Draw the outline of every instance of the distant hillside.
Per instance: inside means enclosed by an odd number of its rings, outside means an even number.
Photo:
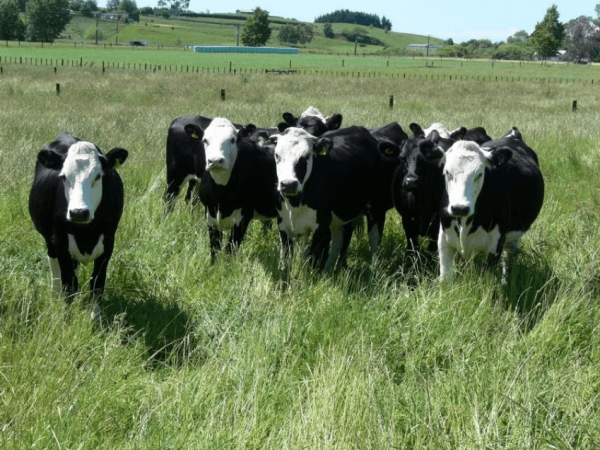
[[[129,24],[119,23],[117,36],[117,21],[101,20],[99,25],[100,37],[99,43],[117,43],[127,45],[131,41],[147,41],[149,45],[180,46],[203,45],[236,45],[238,27],[242,27],[247,16],[238,14],[202,14],[197,17],[175,17],[166,19],[155,16],[141,16],[140,21]],[[384,45],[359,44],[356,53],[390,53],[407,52],[406,47],[412,43],[427,43],[427,36],[423,36],[387,31],[378,28],[342,23],[332,23],[335,38],[331,39],[325,37],[322,23],[309,23],[313,27],[314,37],[311,43],[301,47],[301,51],[318,52],[353,53],[356,45],[342,36],[343,31],[352,32],[358,29],[364,35],[369,36]],[[79,42],[94,43],[96,20],[74,14],[71,22],[63,33],[60,42]],[[276,17],[270,17],[273,34],[267,46],[280,46],[277,36],[279,28],[286,23],[295,24],[302,23],[291,19]],[[441,39],[430,38],[430,44],[441,44]]]

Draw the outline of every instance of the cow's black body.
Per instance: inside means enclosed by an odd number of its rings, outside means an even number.
[[[237,141],[238,153],[237,158],[231,172],[231,177],[226,185],[220,185],[215,182],[208,170],[204,172],[200,189],[200,199],[206,209],[206,215],[215,221],[219,218],[224,219],[231,217],[235,210],[241,210],[241,222],[231,227],[231,232],[227,250],[231,251],[240,245],[252,219],[257,217],[263,220],[277,218],[276,206],[279,198],[276,189],[277,179],[274,156],[271,150],[258,144],[251,138],[255,133],[245,134],[245,128],[239,132]],[[213,261],[222,245],[222,231],[226,228],[209,225],[211,256]]]
[[[50,168],[41,163],[39,156],[35,170],[35,176],[29,199],[29,211],[36,229],[45,239],[49,258],[57,258],[60,267],[62,287],[69,293],[75,293],[78,288],[76,270],[79,263],[69,252],[69,235],[73,236],[79,250],[83,254],[91,254],[102,235],[104,250],[94,261],[94,266],[90,281],[90,288],[101,294],[105,286],[107,266],[113,252],[116,232],[123,211],[124,197],[123,183],[116,169],[105,167],[102,184],[102,199],[95,213],[94,219],[89,224],[79,224],[67,220],[67,204],[63,182],[59,177],[60,168]],[[45,146],[42,151],[49,150],[61,155],[66,155],[70,146],[79,140],[66,131],[58,136],[57,140]],[[127,158],[126,150],[118,149],[125,155],[120,159],[121,164]],[[96,147],[101,155],[100,149]]]
[[[188,189],[184,200],[189,201],[202,178],[206,166],[204,146],[199,136],[210,124],[213,119],[197,115],[198,116],[182,116],[173,120],[168,131],[166,147],[166,164],[167,186],[163,197],[166,203],[171,203],[178,195],[184,182],[189,181]],[[248,138],[255,139],[265,137],[278,132],[276,128],[256,128],[255,132]],[[239,124],[233,124],[238,130],[243,127]]]
[[[419,252],[419,236],[429,237],[428,251],[433,252],[437,249],[437,237],[439,229],[439,206],[441,199],[443,183],[442,170],[439,164],[439,158],[444,154],[432,139],[426,139],[422,133],[416,133],[405,142],[400,155],[400,163],[394,174],[392,185],[392,194],[395,207],[402,219],[403,226],[407,240],[407,252]],[[415,127],[411,126],[412,131],[418,131]]]
[[[481,148],[488,150],[509,149],[513,153],[508,161],[499,167],[491,166],[486,168],[484,182],[481,192],[477,198],[474,215],[470,219],[472,234],[480,227],[489,232],[498,225],[501,237],[512,231],[526,232],[537,218],[542,206],[544,197],[544,181],[539,167],[536,153],[521,140],[519,132],[519,138],[509,135],[500,139],[486,142]],[[440,216],[442,228],[446,229],[452,226],[453,218],[447,211],[448,203],[448,194],[442,188],[442,199],[440,205]],[[505,239],[501,238],[499,242],[500,248],[503,244]]]
[[[376,180],[380,156],[377,146],[377,142],[366,128],[355,126],[325,133],[314,146],[328,145],[329,149],[325,155],[315,155],[311,175],[305,183],[301,194],[287,199],[292,208],[304,206],[316,211],[317,227],[313,235],[310,253],[314,267],[324,269],[329,254],[331,238],[330,226],[334,217],[344,222],[344,238],[338,262],[343,264],[351,238],[354,220],[366,213],[370,228],[375,227],[382,229],[383,225],[378,223],[385,214],[376,201]],[[285,254],[289,251],[292,237],[281,231],[280,235]]]

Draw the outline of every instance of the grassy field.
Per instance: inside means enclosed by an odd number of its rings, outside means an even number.
[[[129,24],[119,23],[117,31],[117,21],[103,20],[99,22],[100,43],[125,44],[134,40],[146,40],[149,45],[179,46],[206,45],[236,45],[238,25],[243,28],[245,21],[235,19],[233,13],[230,19],[205,17],[194,18],[186,17],[174,17],[167,19],[155,16],[142,16],[139,22]],[[345,23],[333,23],[332,28],[336,35],[334,39],[325,38],[323,31],[323,24],[312,24],[314,35],[312,42],[301,46],[302,51],[334,53],[354,52],[354,42],[350,42],[340,34],[344,31],[348,31],[358,28],[364,30],[367,34],[384,42],[386,47],[404,49],[410,44],[428,43],[428,37],[404,33],[386,32],[380,29]],[[95,42],[95,19],[85,17],[75,14],[57,42],[66,43],[86,43],[90,44]],[[266,46],[282,46],[278,39],[279,29],[284,22],[295,24],[300,23],[293,19],[285,19],[277,17],[270,17],[276,22],[271,22],[272,35]],[[358,45],[358,53],[374,53],[382,50],[383,46],[367,45]],[[443,41],[432,36],[430,40],[431,44],[439,44]]]
[[[472,80],[502,82],[582,83],[587,84],[600,83],[600,72],[596,65],[579,65],[559,63],[451,59],[372,56],[333,55],[302,53],[297,55],[206,53],[193,53],[190,49],[150,48],[121,46],[67,45],[62,44],[54,45],[35,43],[14,43],[0,48],[0,63],[7,72],[16,65],[45,66],[50,73],[56,67],[61,69],[67,66],[95,67],[100,71],[103,64],[109,69],[152,70],[182,72],[232,72],[248,74],[271,69],[299,71],[303,74],[319,74],[331,77],[404,78],[414,78],[424,80]]]
[[[483,449],[599,448],[600,444],[600,265],[599,86],[588,84],[503,83],[383,78],[377,80],[312,76],[223,75],[125,71],[65,67],[55,76],[45,67],[9,65],[0,79],[0,143],[0,433],[0,448],[148,448]],[[360,124],[371,128],[396,120],[406,129],[409,123],[484,126],[493,138],[518,125],[528,145],[537,151],[546,183],[546,199],[540,216],[524,239],[506,287],[500,286],[498,270],[482,268],[479,259],[459,264],[455,283],[441,290],[435,272],[403,259],[405,240],[396,212],[390,211],[378,262],[371,266],[364,234],[352,242],[348,269],[335,276],[312,275],[298,260],[287,276],[277,270],[278,244],[275,229],[266,233],[255,223],[237,256],[222,256],[211,267],[206,227],[201,208],[192,209],[181,200],[168,216],[160,199],[165,186],[165,137],[171,119],[184,114],[222,115],[240,123],[274,126],[285,110],[298,114],[311,104],[326,114],[342,112],[345,125]],[[126,205],[108,275],[103,327],[96,327],[90,317],[90,299],[85,292],[67,309],[64,300],[51,291],[45,247],[28,218],[27,203],[37,151],[64,129],[105,149],[122,145],[131,155],[120,171],[126,188]],[[580,99],[579,112],[571,113],[571,100]],[[386,106],[389,95],[395,95],[395,109]],[[89,276],[92,267],[84,267],[79,280]],[[219,100],[220,89],[227,89],[227,101]],[[55,82],[61,82],[61,96],[55,95]]]

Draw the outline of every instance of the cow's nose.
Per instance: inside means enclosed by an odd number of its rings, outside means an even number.
[[[84,222],[88,221],[90,216],[90,211],[87,209],[83,208],[81,209],[74,209],[69,211],[69,214],[71,221],[76,222]]]
[[[221,157],[218,157],[214,158],[210,158],[208,159],[208,163],[209,167],[212,166],[222,166],[226,163],[225,158]]]
[[[295,180],[288,180],[284,181],[279,182],[279,189],[282,194],[286,195],[293,194],[297,194],[298,192],[299,186],[299,182]]]
[[[451,212],[453,216],[458,217],[466,217],[469,213],[471,208],[467,205],[454,205],[452,206],[451,207]]]
[[[417,187],[418,177],[411,175],[407,175],[404,182],[405,187],[409,189],[413,189]]]

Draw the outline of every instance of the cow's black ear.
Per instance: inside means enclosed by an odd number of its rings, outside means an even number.
[[[253,124],[249,124],[245,126],[244,126],[239,130],[237,138],[238,141],[250,137],[256,130],[256,126]]]
[[[48,149],[42,149],[37,156],[37,160],[44,166],[51,169],[57,170],[61,170],[66,155],[62,155],[52,150]]]
[[[105,156],[109,168],[117,168],[124,164],[128,157],[128,151],[122,148],[114,148],[108,152]]]
[[[297,118],[290,113],[288,112],[286,112],[282,114],[282,116],[285,122],[286,123],[291,126],[295,126],[297,124],[298,118]]]
[[[517,127],[513,126],[511,130],[507,133],[506,133],[504,137],[510,137],[521,140],[522,142],[522,137],[521,133],[518,129]]]
[[[507,147],[502,147],[492,150],[488,159],[491,164],[495,165],[496,167],[500,167],[507,163],[511,159],[512,155],[512,150]]]
[[[397,157],[400,153],[400,147],[392,142],[388,141],[382,141],[378,143],[378,148],[381,153],[389,157]]]
[[[277,125],[277,128],[280,133],[293,126],[285,122],[282,122]]]
[[[327,154],[333,146],[333,141],[329,138],[320,138],[314,143],[313,148],[313,153],[318,156],[323,156]]]
[[[450,138],[454,140],[462,140],[464,137],[467,131],[468,130],[464,127],[462,126],[450,133]]]
[[[432,130],[427,137],[427,140],[437,145],[439,142],[441,137],[440,136],[438,131],[436,130]]]
[[[342,115],[338,113],[339,114],[334,114],[330,116],[329,116],[325,119],[325,123],[328,130],[331,131],[336,130],[340,128],[342,123],[343,117]]]
[[[410,129],[413,133],[413,135],[418,136],[424,136],[424,131],[421,126],[415,123],[411,123],[409,126]]]
[[[198,126],[194,124],[186,124],[184,127],[185,132],[191,137],[195,139],[200,139],[203,137],[204,131]]]
[[[420,142],[419,147],[420,151],[427,160],[432,162],[436,162],[440,161],[443,156],[445,155],[442,149],[431,140],[427,139]]]

